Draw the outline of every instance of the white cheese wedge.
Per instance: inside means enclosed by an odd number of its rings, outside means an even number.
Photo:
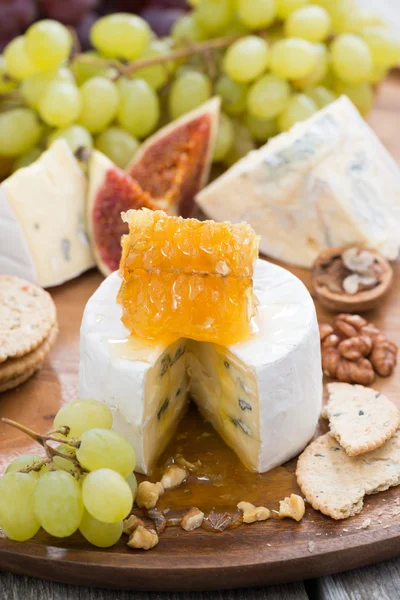
[[[307,120],[296,125],[288,132],[274,138],[259,150],[250,153],[197,195],[197,203],[207,216],[215,220],[247,221],[261,237],[260,252],[280,260],[297,266],[310,267],[318,254],[327,247],[356,244],[379,250],[387,259],[394,259],[399,255],[400,241],[400,168],[349,100],[344,96]]]
[[[94,265],[94,260],[85,229],[86,178],[73,154],[64,140],[58,140],[33,164],[16,172],[0,185],[0,274],[16,275],[35,282],[44,287],[48,287],[60,284],[77,276]]]
[[[265,261],[257,260],[253,288],[260,302],[256,323],[257,331],[250,340],[225,348],[211,344],[182,339],[167,347],[128,337],[129,333],[121,322],[122,307],[115,302],[121,281],[117,271],[106,279],[87,303],[81,327],[80,396],[94,398],[105,402],[113,412],[115,429],[130,440],[137,454],[137,470],[146,474],[150,471],[156,459],[171,437],[186,407],[189,396],[193,398],[202,413],[239,456],[249,469],[264,472],[287,461],[301,451],[313,435],[321,411],[322,393],[322,379],[319,334],[313,301],[301,281],[287,271]]]

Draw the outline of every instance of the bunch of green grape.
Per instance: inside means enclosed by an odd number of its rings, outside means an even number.
[[[50,20],[39,21],[9,44],[0,58],[0,157],[14,159],[13,169],[31,163],[55,138],[64,137],[73,150],[80,146],[97,147],[122,168],[130,161],[141,141],[160,127],[200,105],[216,93],[221,97],[223,110],[213,161],[230,165],[253,148],[311,115],[343,94],[347,95],[365,117],[373,105],[375,86],[400,59],[400,44],[380,17],[357,5],[355,0],[190,0],[193,10],[182,17],[173,26],[170,37],[158,39],[143,19],[133,14],[117,13],[100,18],[92,27],[90,35],[94,50],[81,54],[73,52],[71,32],[60,23]],[[154,61],[151,65],[126,71],[126,66],[149,58]],[[225,38],[228,43],[212,51],[206,49],[215,38]],[[170,53],[186,47],[194,51],[178,58]]]
[[[30,454],[19,456],[9,464],[5,474],[0,480],[0,527],[8,538],[18,541],[25,541],[33,537],[41,527],[49,534],[59,538],[68,537],[78,530],[93,545],[106,548],[117,543],[123,532],[123,520],[130,514],[136,494],[137,484],[134,471],[136,460],[135,453],[127,440],[111,429],[113,420],[111,412],[107,406],[95,400],[78,400],[68,404],[59,411],[54,420],[54,429],[61,431],[68,426],[68,435],[58,435],[62,443],[55,450],[64,456],[54,455],[51,461],[46,462],[42,456]]]

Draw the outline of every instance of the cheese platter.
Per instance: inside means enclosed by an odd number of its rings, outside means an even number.
[[[166,516],[167,526],[157,546],[149,552],[128,547],[124,536],[112,549],[93,548],[79,532],[67,537],[53,537],[42,529],[30,540],[23,543],[11,540],[0,532],[0,568],[11,572],[82,585],[162,591],[222,589],[290,581],[349,569],[397,556],[400,537],[400,507],[396,488],[365,497],[362,511],[352,505],[350,520],[335,520],[329,517],[331,508],[315,510],[317,501],[296,479],[296,457],[311,437],[326,434],[329,428],[326,420],[321,418],[314,433],[320,410],[318,373],[310,371],[318,362],[319,342],[312,344],[317,355],[303,364],[301,355],[279,354],[281,319],[292,319],[293,315],[280,315],[280,310],[287,311],[287,303],[273,314],[277,331],[271,358],[263,357],[274,366],[274,357],[283,368],[272,367],[263,384],[259,382],[261,410],[269,407],[260,420],[267,431],[258,435],[265,446],[254,455],[250,442],[232,442],[223,427],[198,403],[203,416],[191,405],[148,476],[144,449],[155,442],[143,440],[143,454],[136,440],[138,434],[130,416],[129,428],[122,421],[127,415],[116,395],[121,377],[99,362],[88,372],[84,357],[91,354],[93,359],[105,336],[110,339],[111,333],[95,326],[99,310],[90,306],[101,305],[102,320],[107,314],[107,301],[116,295],[120,283],[113,274],[102,284],[103,278],[96,270],[91,271],[50,290],[58,315],[59,337],[40,370],[23,385],[0,395],[0,417],[21,423],[43,436],[52,428],[52,422],[60,409],[79,397],[101,397],[114,413],[114,426],[131,441],[137,453],[138,483],[164,481],[166,491],[159,499],[157,509]],[[294,275],[311,291],[311,272],[306,268],[284,265],[286,272],[271,263],[262,262],[255,268],[254,287],[263,308],[263,287],[258,280],[283,281],[276,287],[295,297],[305,324],[293,326],[288,345],[301,348],[308,335],[314,340],[312,320],[307,324],[309,297]],[[398,161],[400,155],[392,123],[398,116],[397,101],[398,79],[395,73],[379,90],[377,105],[371,117],[372,126]],[[400,266],[393,262],[393,285],[376,308],[365,315],[380,331],[388,334],[393,342],[400,342],[399,320],[396,307],[400,286]],[[0,473],[20,454],[35,452],[36,444],[24,433],[0,422]],[[389,377],[374,377],[373,388],[400,408],[399,373],[395,370]],[[165,467],[171,464],[171,457],[180,457],[187,471],[183,484],[170,490],[165,483]],[[282,499],[307,497],[304,517],[285,519]],[[284,389],[292,399],[291,385],[297,390],[297,405],[283,411],[293,416],[293,422],[282,421],[282,414],[269,403],[268,394],[278,398],[277,406],[285,407]],[[184,530],[182,513],[195,506],[206,517],[201,528]],[[235,360],[243,361],[257,370],[257,361],[243,347],[235,356],[231,353],[221,355],[222,364],[236,367]],[[268,511],[267,519],[255,517],[246,520],[246,500]],[[235,440],[258,424],[236,418]],[[316,302],[318,323],[331,323],[334,316]],[[248,395],[239,406],[244,416],[252,399],[250,380],[243,389]],[[266,352],[266,345],[260,342],[255,352],[257,356]],[[109,363],[118,362],[122,352],[118,348]],[[245,467],[237,454],[249,465],[253,462],[256,472]],[[163,438],[160,428],[155,433],[157,444]],[[216,430],[235,448],[236,453],[221,439]],[[121,336],[113,324],[114,343]],[[199,376],[199,399],[204,393]],[[308,382],[302,391],[301,374]],[[196,380],[195,365],[191,377]],[[115,290],[108,294],[107,285]],[[305,346],[304,354],[311,355]]]

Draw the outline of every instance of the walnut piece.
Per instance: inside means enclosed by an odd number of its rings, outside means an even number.
[[[285,497],[284,500],[280,501],[279,516],[281,518],[291,518],[299,522],[303,517],[305,513],[305,505],[304,501],[302,497],[296,494],[291,494],[291,497]]]
[[[135,515],[130,515],[128,518],[123,521],[123,533],[128,534],[126,535],[131,535],[135,529],[139,526],[143,526],[145,525],[142,519],[141,519]]]
[[[398,348],[396,344],[390,341],[373,325],[358,315],[344,314],[338,314],[332,325],[324,324],[320,325],[322,368],[326,375],[343,382],[368,386],[372,384],[375,378],[375,372],[382,376],[387,376],[392,373],[396,365]]]
[[[257,521],[262,521],[266,520],[270,518],[271,514],[270,510],[265,507],[257,507],[251,503],[244,501],[239,502],[236,507],[243,512],[243,523],[253,523]]]
[[[380,334],[375,337],[372,353],[371,352],[370,360],[375,370],[380,376],[385,377],[389,376],[393,371],[396,365],[397,361],[398,346],[394,343],[389,341],[384,335]]]
[[[140,483],[138,487],[136,499],[136,503],[139,508],[146,507],[144,508],[150,509],[155,507],[157,503],[160,496],[164,494],[164,489],[161,483],[162,482],[152,483],[148,481],[143,481],[145,482]]]
[[[167,521],[165,515],[161,511],[156,508],[153,508],[148,510],[148,516],[152,521],[155,527],[157,534],[161,534],[165,529],[167,525]]]
[[[158,544],[159,540],[158,536],[155,530],[146,528],[140,525],[134,530],[134,531],[130,537],[127,545],[132,548],[148,550],[154,547]]]
[[[181,527],[186,531],[192,531],[202,526],[205,514],[196,507],[192,507],[183,517],[180,523]]]
[[[164,490],[168,490],[176,488],[180,486],[184,482],[188,475],[188,471],[184,468],[177,465],[173,464],[166,470],[161,479],[161,483],[163,486]]]

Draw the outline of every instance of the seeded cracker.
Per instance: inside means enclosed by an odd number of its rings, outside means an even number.
[[[350,458],[336,440],[329,433],[319,437],[307,447],[299,458],[296,473],[298,484],[306,498],[313,508],[337,520],[344,519],[357,514],[362,510],[364,496],[376,493],[400,484],[400,430],[380,448],[366,454]]]
[[[47,338],[33,351],[21,357],[11,358],[1,363],[0,364],[0,386],[11,380],[20,376],[29,371],[38,369],[42,364],[53,346],[58,334],[58,329],[57,325],[53,325]]]
[[[50,295],[41,288],[35,285],[13,276],[0,276],[0,362],[4,362],[9,358],[20,357],[36,349],[48,336],[53,326],[56,322],[56,309]]]
[[[400,412],[394,403],[375,390],[359,385],[352,385],[345,383],[328,383],[329,400],[324,411],[329,421],[331,433],[346,451],[349,456],[355,456],[372,451],[382,446],[395,432],[400,426]]]
[[[38,367],[30,369],[21,374],[17,376],[4,382],[0,382],[0,393],[2,393],[15,388],[22,384],[26,381],[38,370],[39,370],[41,365],[38,366]]]

